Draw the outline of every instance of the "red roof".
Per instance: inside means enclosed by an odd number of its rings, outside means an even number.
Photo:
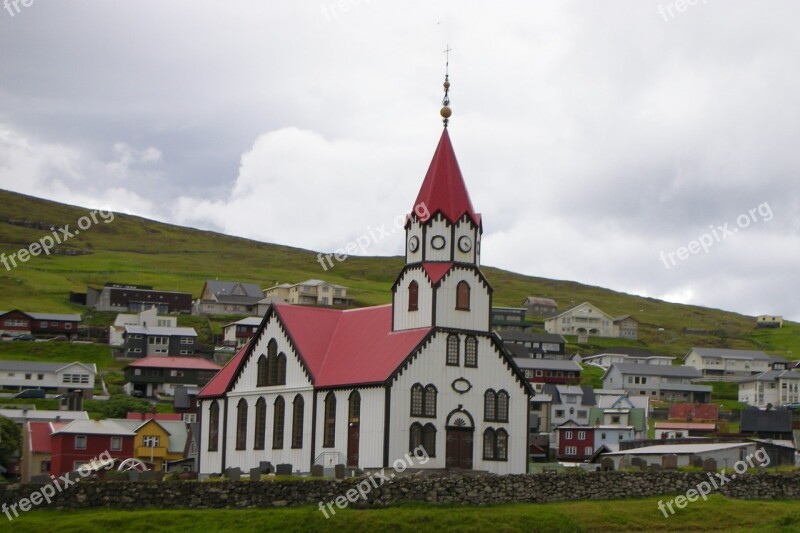
[[[669,409],[669,414],[668,416],[670,420],[713,420],[715,421],[719,419],[719,406],[716,404],[702,404],[681,403],[677,404],[672,404]]]
[[[434,285],[449,271],[453,264],[454,263],[429,263],[427,262],[423,264],[424,270]]]
[[[178,369],[201,370],[221,370],[221,366],[202,358],[196,357],[174,357],[150,356],[129,364],[130,367],[163,368]]]
[[[481,223],[480,215],[475,213],[452,147],[447,129],[444,130],[416,200],[415,206],[425,205],[427,211],[432,215],[438,211],[442,213],[450,222],[455,223],[466,213],[479,227]]]
[[[379,383],[384,383],[429,332],[432,328],[422,328],[392,332],[392,306],[388,305],[348,310],[341,310],[280,304],[274,304],[273,308],[295,346],[316,387],[324,387]],[[228,391],[246,354],[243,348],[199,393],[200,398],[218,396]]]
[[[30,440],[30,451],[36,453],[51,453],[51,445],[52,441],[51,436],[53,429],[49,422],[32,422],[28,422],[28,428]]]

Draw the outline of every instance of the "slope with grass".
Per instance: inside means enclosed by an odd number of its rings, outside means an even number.
[[[58,312],[85,312],[84,308],[68,303],[69,291],[85,292],[87,285],[100,286],[107,282],[151,285],[159,289],[187,291],[198,297],[205,280],[215,278],[258,283],[264,287],[280,282],[297,282],[310,278],[321,278],[347,286],[358,306],[391,302],[390,288],[402,265],[402,257],[352,257],[323,272],[315,252],[166,224],[128,215],[116,214],[110,223],[99,222],[58,247],[57,253],[33,257],[9,271],[0,265],[0,308]],[[694,345],[768,350],[794,359],[800,356],[800,324],[790,323],[778,330],[754,330],[752,317],[720,310],[665,302],[573,282],[526,276],[490,267],[483,267],[484,272],[494,288],[493,304],[500,306],[518,306],[527,295],[556,298],[562,309],[588,300],[612,315],[633,314],[640,322],[640,341],[626,343],[681,357]],[[48,228],[75,227],[78,219],[88,214],[88,210],[0,190],[0,251],[8,255],[51,233]],[[621,343],[615,339],[592,339],[591,344],[576,347],[582,353]],[[690,328],[694,333],[686,333],[683,328]]]

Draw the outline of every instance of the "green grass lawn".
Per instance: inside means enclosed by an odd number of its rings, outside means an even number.
[[[658,498],[608,501],[579,501],[548,504],[519,504],[479,507],[440,507],[412,504],[385,509],[365,510],[343,509],[326,519],[317,507],[222,510],[117,511],[101,510],[57,511],[44,509],[28,512],[13,521],[13,531],[36,532],[56,528],[61,533],[93,531],[136,532],[146,529],[154,529],[161,532],[203,531],[207,532],[228,531],[334,532],[375,531],[416,532],[422,531],[497,532],[589,532],[646,531],[654,532],[717,531],[735,532],[756,531],[797,531],[800,526],[800,505],[795,501],[750,501],[726,499],[720,496],[711,496],[707,502],[700,500],[666,518],[657,507]]]

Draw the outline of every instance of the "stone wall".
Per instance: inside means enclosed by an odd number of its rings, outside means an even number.
[[[800,499],[800,473],[763,473],[742,475],[724,482],[715,476],[718,489],[712,488],[710,474],[678,471],[573,473],[499,476],[483,475],[425,477],[411,476],[390,480],[388,470],[385,479],[377,475],[340,481],[316,479],[277,481],[230,481],[226,480],[198,481],[102,481],[83,479],[58,493],[52,485],[20,484],[0,484],[0,503],[13,504],[36,493],[55,492],[51,504],[41,500],[39,506],[62,508],[106,507],[123,509],[144,508],[231,508],[264,507],[326,503],[357,507],[382,507],[409,501],[449,504],[498,504],[516,502],[549,502],[583,499],[611,499],[683,494],[705,481],[711,493],[745,499]]]

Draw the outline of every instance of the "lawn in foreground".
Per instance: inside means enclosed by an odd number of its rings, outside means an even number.
[[[394,531],[403,532],[438,531],[491,532],[538,531],[582,531],[591,532],[626,531],[800,531],[800,504],[796,501],[745,501],[713,496],[706,502],[698,501],[666,519],[657,507],[658,498],[606,501],[581,501],[546,504],[518,504],[478,507],[448,507],[412,504],[386,509],[361,510],[345,509],[326,519],[316,507],[226,510],[155,510],[121,511],[101,510],[57,511],[46,509],[31,511],[15,519],[11,525],[14,531],[38,532],[56,529],[61,533],[94,531],[137,532],[148,529],[161,532],[202,531],[206,533],[220,531],[284,531],[289,532]]]

